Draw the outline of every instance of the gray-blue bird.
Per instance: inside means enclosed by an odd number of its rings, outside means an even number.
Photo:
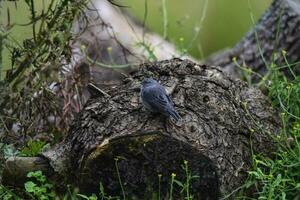
[[[177,121],[181,118],[179,114],[176,111],[173,105],[173,103],[169,96],[168,96],[164,87],[160,85],[157,81],[151,78],[146,78],[142,81],[141,86],[141,98],[143,103],[146,108],[152,112],[157,112],[162,114],[168,117],[170,116],[176,120]]]

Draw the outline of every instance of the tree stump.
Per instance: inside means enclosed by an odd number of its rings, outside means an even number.
[[[43,153],[41,157],[47,160],[56,174],[60,175],[79,187],[82,192],[97,192],[101,181],[108,194],[112,195],[121,194],[120,181],[127,196],[134,196],[138,199],[149,199],[160,185],[160,191],[163,199],[168,197],[171,174],[176,174],[175,179],[185,182],[185,171],[181,168],[186,160],[190,174],[198,177],[191,180],[190,187],[192,193],[196,199],[216,199],[232,191],[244,183],[248,170],[251,169],[252,152],[259,152],[269,156],[274,149],[272,137],[278,133],[280,126],[278,116],[271,106],[267,98],[258,90],[248,86],[242,81],[233,79],[216,67],[196,64],[188,60],[173,59],[164,61],[142,64],[138,71],[134,72],[119,85],[111,88],[101,88],[98,96],[90,99],[71,126],[70,131],[64,141],[51,150]],[[173,100],[176,109],[182,118],[182,123],[174,124],[161,115],[151,113],[144,109],[140,101],[140,83],[144,77],[151,77],[157,80],[166,87]],[[180,199],[180,188],[174,183],[174,199]],[[4,172],[4,179],[9,180],[10,174]],[[162,175],[159,183],[158,175]],[[7,165],[14,163],[10,161]]]

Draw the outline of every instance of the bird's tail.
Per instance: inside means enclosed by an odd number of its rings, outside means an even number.
[[[170,116],[176,120],[177,123],[181,118],[179,114],[174,110],[170,110],[169,112]]]

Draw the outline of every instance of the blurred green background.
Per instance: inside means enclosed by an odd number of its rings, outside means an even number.
[[[250,29],[253,24],[250,17],[250,13],[253,13],[255,20],[258,20],[262,13],[267,9],[271,2],[271,0],[207,0],[207,8],[205,13],[205,8],[206,0],[165,0],[166,10],[167,10],[168,28],[167,26],[168,39],[179,46],[183,46],[188,49],[188,52],[197,58],[203,58],[216,51],[227,47],[231,47],[242,38],[245,33]],[[129,5],[128,11],[139,18],[141,20],[143,20],[145,12],[145,2],[147,3],[148,13],[146,24],[150,30],[163,34],[164,30],[163,19],[163,0],[128,0],[122,5]],[[205,17],[201,25],[201,19],[203,14]],[[197,35],[197,28],[201,29]]]
[[[231,47],[251,28],[252,24],[250,13],[253,13],[256,21],[270,4],[272,0],[123,0],[118,3],[129,7],[124,8],[142,22],[145,15],[145,9],[147,6],[147,12],[146,25],[150,30],[163,35],[164,31],[163,2],[165,2],[167,14],[168,25],[166,30],[168,39],[177,45],[179,49],[185,49],[196,58],[203,58],[216,51],[226,47]],[[10,37],[21,43],[26,38],[31,37],[32,33],[32,27],[19,25],[28,23],[30,16],[29,9],[23,0],[16,2],[2,1],[0,11],[0,24],[5,26],[8,22],[8,9],[10,16],[10,24],[17,24],[10,32]],[[4,48],[2,52],[3,65],[6,69],[10,67],[10,61],[9,50]],[[38,11],[45,7],[49,4],[50,0],[35,0],[35,5]]]

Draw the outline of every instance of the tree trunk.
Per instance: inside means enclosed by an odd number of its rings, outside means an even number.
[[[268,70],[271,70],[271,63],[273,62],[280,67],[284,67],[283,70],[287,75],[292,76],[282,54],[282,50],[287,52],[286,56],[287,60],[296,74],[300,73],[299,64],[293,64],[300,60],[300,5],[298,0],[274,0],[271,6],[264,14],[253,29],[232,49],[217,53],[207,59],[206,64],[211,65],[220,66],[231,75],[237,77],[242,77],[242,70],[233,62],[233,58],[236,58],[237,63],[242,66],[249,67],[254,71],[262,75],[266,74]],[[254,82],[261,78],[252,73]]]
[[[48,161],[56,174],[79,186],[83,192],[97,192],[100,181],[109,194],[121,194],[120,180],[127,196],[134,196],[138,199],[150,199],[154,191],[158,191],[158,175],[161,174],[160,191],[165,198],[169,195],[169,185],[172,173],[176,174],[175,179],[185,182],[185,171],[181,168],[185,160],[191,174],[199,177],[191,180],[191,193],[195,195],[195,199],[215,199],[234,190],[244,182],[248,171],[251,167],[252,151],[268,155],[274,150],[271,136],[277,134],[280,126],[278,117],[270,105],[267,98],[257,89],[249,87],[243,82],[233,79],[222,72],[219,68],[203,65],[201,66],[187,60],[174,59],[165,61],[144,64],[128,78],[124,79],[121,85],[109,88],[101,88],[98,97],[91,98],[75,120],[68,135],[63,142],[41,156]],[[139,99],[139,93],[140,83],[143,78],[149,76],[160,81],[167,89],[173,100],[176,109],[182,118],[182,123],[174,124],[161,115],[150,113],[144,109]],[[174,183],[174,198],[180,198],[180,188]],[[9,180],[9,173],[4,174],[4,179]]]

